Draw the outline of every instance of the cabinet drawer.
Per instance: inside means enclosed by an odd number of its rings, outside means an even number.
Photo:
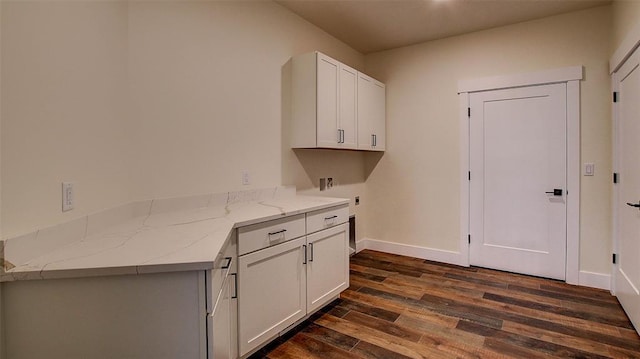
[[[307,233],[312,233],[324,229],[348,222],[349,214],[349,209],[347,204],[337,207],[333,207],[325,209],[307,213],[306,222]]]
[[[265,248],[297,238],[306,235],[305,216],[304,214],[297,215],[247,226],[238,228],[238,243],[239,255],[246,254],[260,249]]]

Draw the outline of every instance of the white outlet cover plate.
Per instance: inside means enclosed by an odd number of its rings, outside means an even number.
[[[594,176],[595,170],[595,164],[593,163],[585,163],[584,166],[584,176]]]
[[[62,211],[65,212],[73,209],[74,207],[74,202],[75,198],[73,183],[69,182],[63,182],[62,185]]]

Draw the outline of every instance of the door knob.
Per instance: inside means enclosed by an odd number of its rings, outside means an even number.
[[[633,203],[628,203],[627,201],[627,205],[632,206],[630,207],[640,208],[640,203],[635,204]]]
[[[547,194],[553,194],[555,196],[562,196],[563,192],[563,190],[561,189],[555,189],[552,191],[544,192]]]

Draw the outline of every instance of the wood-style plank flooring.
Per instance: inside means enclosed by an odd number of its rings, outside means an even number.
[[[350,287],[336,300],[293,330],[256,353],[253,358],[506,358],[640,358],[640,339],[616,299],[606,291],[569,285],[562,282],[474,267],[466,268],[407,257],[366,250],[351,258]]]

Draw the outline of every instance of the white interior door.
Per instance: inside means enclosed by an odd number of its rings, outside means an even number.
[[[470,93],[470,169],[471,173],[470,190],[470,264],[484,267],[564,280],[566,263],[566,140],[566,83]]]
[[[617,194],[617,221],[616,225],[617,233],[617,252],[618,258],[615,273],[615,293],[635,327],[640,330],[640,208],[633,207],[640,203],[640,71],[640,53],[637,49],[634,53],[614,75],[619,94],[617,124],[618,128],[616,153],[618,161],[619,182],[616,186]]]

